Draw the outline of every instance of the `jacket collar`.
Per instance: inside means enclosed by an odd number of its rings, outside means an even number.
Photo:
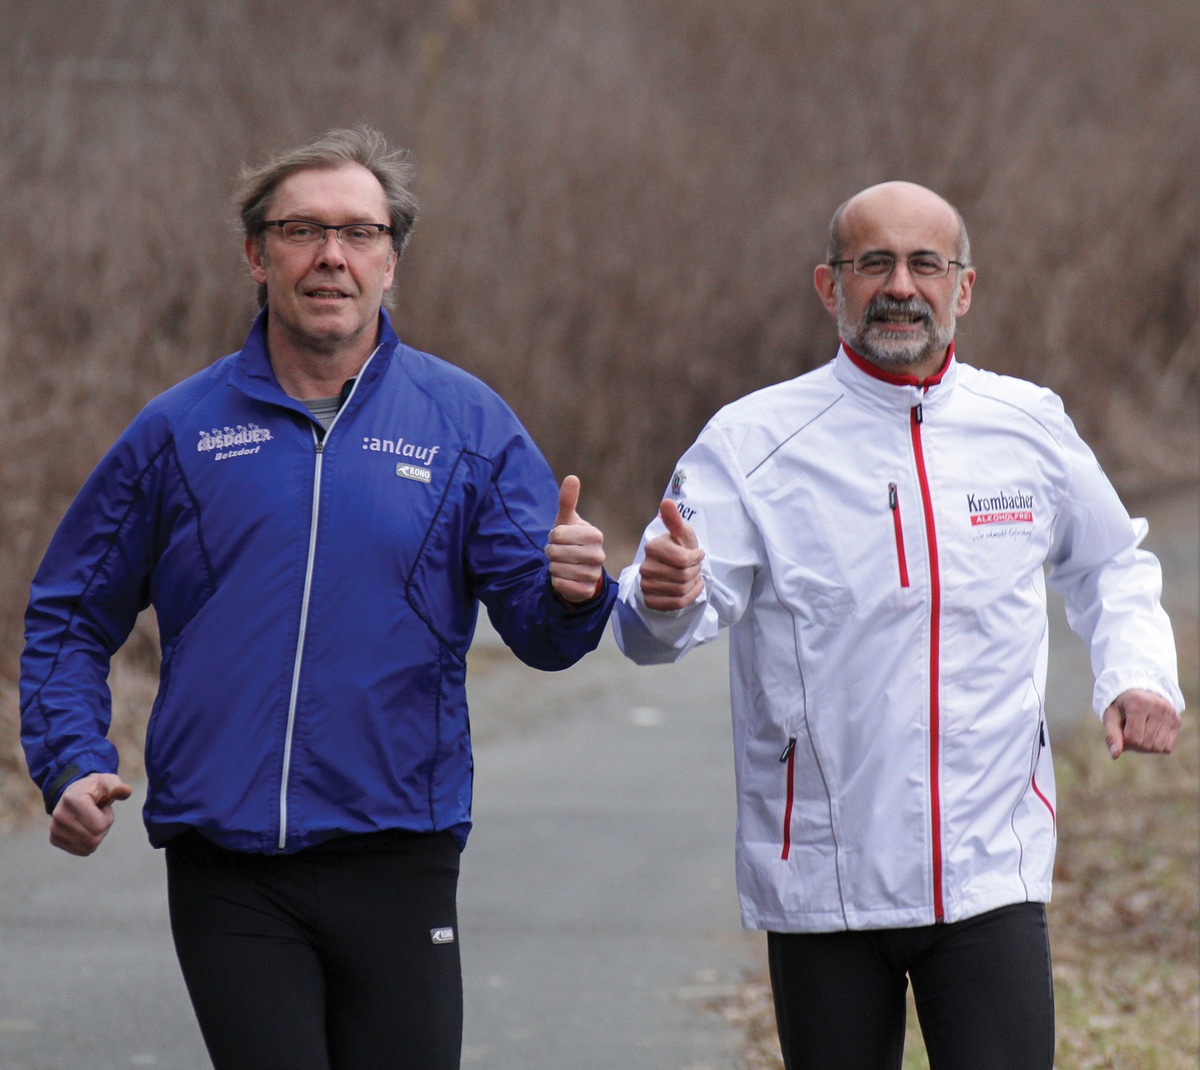
[[[308,411],[300,401],[288,397],[279,384],[270,363],[266,341],[267,309],[259,312],[241,349],[235,356],[235,367],[231,380],[236,387],[254,399],[283,405],[304,413]],[[381,308],[379,314],[379,345],[357,376],[359,388],[365,387],[382,373],[399,342],[386,311]]]
[[[850,349],[843,341],[834,362],[834,375],[849,392],[869,403],[888,410],[910,409],[919,404],[926,410],[936,409],[949,401],[957,381],[959,366],[954,354],[954,343],[950,344],[945,362],[934,375],[924,379],[888,371],[872,363]]]

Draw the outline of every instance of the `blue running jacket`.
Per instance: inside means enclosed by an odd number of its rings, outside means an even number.
[[[557,485],[548,465],[514,414],[494,392],[464,371],[401,343],[381,311],[381,343],[356,380],[324,440],[310,411],[281,391],[269,364],[261,315],[242,349],[170,389],[147,406],[103,458],[67,512],[32,583],[21,677],[22,737],[30,770],[51,811],[66,784],[87,773],[116,771],[116,750],[105,738],[110,721],[109,662],[147,604],[155,606],[162,650],[161,676],[144,743],[149,791],[143,815],[154,846],[190,828],[228,849],[262,853],[293,852],[334,836],[392,829],[451,832],[462,847],[470,826],[472,763],[465,689],[466,657],[481,600],[499,634],[525,663],[547,671],[568,667],[598,644],[615,598],[615,583],[582,607],[568,607],[552,593],[543,549],[556,512]]]

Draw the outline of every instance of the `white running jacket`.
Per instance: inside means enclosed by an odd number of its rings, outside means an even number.
[[[681,460],[668,490],[705,548],[704,593],[691,607],[670,614],[646,608],[637,578],[646,540],[666,530],[656,517],[622,580],[614,627],[621,650],[639,664],[673,662],[729,625],[734,755],[738,796],[737,879],[745,927],[787,932],[904,927],[956,921],[1017,901],[1049,902],[1056,834],[1054,787],[1044,705],[1047,652],[1046,580],[1065,595],[1069,623],[1090,647],[1098,715],[1126,688],[1152,689],[1182,710],[1170,624],[1159,603],[1162,576],[1156,558],[1138,548],[1147,526],[1131,519],[1053,392],[949,360],[940,375],[924,382],[888,375],[842,348],[833,363],[750,395],[719,411]]]

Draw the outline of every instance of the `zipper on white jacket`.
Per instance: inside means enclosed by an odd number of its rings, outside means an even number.
[[[899,571],[900,586],[906,588],[910,586],[903,536],[903,531],[899,506],[898,491],[896,483],[892,482],[888,484],[888,496],[889,508],[892,514],[898,563]]]
[[[923,415],[921,403],[911,408],[910,431],[923,508],[929,565],[930,613],[929,718],[929,790],[930,794],[932,890],[935,920],[938,924],[945,920],[943,881],[943,862],[940,787],[940,719],[939,691],[940,671],[940,571],[931,495],[925,464],[921,434]]]
[[[790,835],[791,819],[794,797],[795,759],[796,736],[791,736],[779,758],[780,763],[786,763],[786,800],[783,821],[783,830],[781,859],[785,861],[790,857]]]
[[[284,852],[287,840],[288,807],[287,798],[299,687],[307,629],[320,511],[319,505],[322,479],[324,447],[355,390],[367,366],[379,350],[378,345],[360,369],[353,386],[322,436],[318,436],[316,428],[312,428],[315,456],[312,503],[310,513],[310,529],[299,625],[288,708],[279,796],[279,831],[276,850]]]

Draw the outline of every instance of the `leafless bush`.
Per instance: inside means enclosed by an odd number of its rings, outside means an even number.
[[[403,336],[484,376],[514,404],[559,471],[583,476],[584,510],[623,543],[651,513],[674,460],[719,403],[829,359],[836,338],[810,287],[829,215],[842,198],[872,182],[898,176],[930,184],[958,203],[969,223],[980,273],[975,304],[960,333],[962,358],[1055,387],[1126,491],[1196,480],[1200,465],[1197,277],[1200,69],[1200,7],[1190,0],[929,2],[886,13],[877,3],[696,0],[350,0],[335,7],[303,0],[3,1],[0,242],[10,269],[0,275],[0,365],[7,418],[0,426],[0,558],[4,559],[1,675],[13,677],[28,578],[63,507],[110,440],[149,396],[239,344],[252,310],[226,194],[239,163],[332,126],[367,120],[415,152],[424,215],[400,274],[396,317]]]

